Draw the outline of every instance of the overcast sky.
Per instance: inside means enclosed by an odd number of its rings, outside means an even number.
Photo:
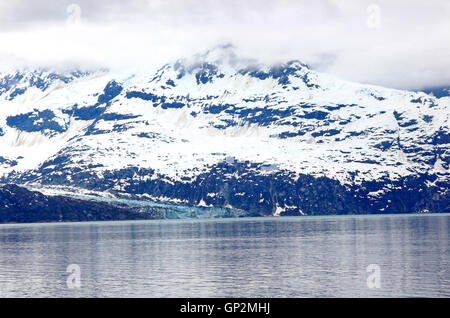
[[[151,67],[210,48],[218,44],[231,43],[246,56],[271,61],[295,58],[304,61],[317,69],[346,79],[398,88],[421,88],[437,86],[450,86],[450,0],[382,0],[376,1],[354,0],[121,0],[0,0],[0,68],[27,65],[65,65],[73,63],[78,65],[115,67],[120,68],[145,65]]]

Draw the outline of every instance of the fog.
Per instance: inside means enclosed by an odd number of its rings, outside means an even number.
[[[415,89],[440,86],[450,86],[450,1],[444,0],[419,1],[415,0],[380,1],[348,0],[298,1],[290,0],[139,0],[124,1],[114,0],[80,1],[42,0],[24,1],[18,0],[0,0],[0,69],[28,66],[70,66],[124,68],[135,67],[156,67],[163,63],[205,50],[219,44],[232,43],[240,54],[271,62],[293,59],[299,59],[316,69],[345,79],[391,87]]]

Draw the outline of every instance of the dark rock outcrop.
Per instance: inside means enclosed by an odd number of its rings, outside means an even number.
[[[124,220],[139,219],[150,219],[155,218],[149,213],[143,213],[134,211],[125,207],[121,207],[106,203],[83,200],[62,196],[46,196],[39,192],[31,191],[16,185],[9,184],[0,187],[0,223],[21,223],[44,222],[94,221]]]

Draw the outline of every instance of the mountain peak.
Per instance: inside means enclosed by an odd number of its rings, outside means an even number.
[[[280,61],[268,63],[264,63],[254,58],[248,58],[237,49],[233,44],[229,43],[229,44],[218,45],[204,52],[196,54],[190,59],[184,59],[192,64],[197,64],[207,63],[217,65],[229,65],[235,68],[244,68],[249,67],[260,68],[267,67],[276,68],[289,67],[299,69],[310,69],[308,65],[302,62],[298,59],[296,59],[285,61]]]
[[[23,94],[30,88],[35,88],[44,91],[56,82],[60,82],[67,84],[77,79],[91,75],[94,72],[88,71],[84,71],[79,69],[75,69],[63,71],[53,70],[49,68],[37,68],[35,69],[26,68],[20,69],[3,73],[0,73],[0,97],[3,97],[9,100],[12,100],[18,96]]]
[[[217,46],[204,52],[193,55],[192,57],[179,59],[174,64],[167,64],[158,71],[151,81],[160,83],[162,88],[171,88],[176,87],[179,81],[183,81],[185,86],[190,80],[195,81],[197,85],[203,85],[214,82],[218,80],[223,84],[229,80],[244,77],[248,80],[255,78],[261,80],[272,79],[278,82],[279,85],[286,88],[288,84],[291,84],[291,79],[297,78],[299,81],[304,82],[309,88],[318,87],[317,83],[312,83],[315,76],[306,64],[298,60],[292,60],[275,63],[265,63],[252,58],[247,58],[237,52],[236,48],[230,44]]]

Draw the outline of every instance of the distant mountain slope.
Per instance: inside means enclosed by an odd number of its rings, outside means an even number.
[[[21,223],[44,222],[94,221],[119,220],[144,219],[150,219],[155,218],[149,213],[141,213],[133,211],[124,207],[120,207],[105,203],[77,199],[61,196],[46,196],[38,192],[28,190],[24,188],[13,185],[0,186],[0,223]]]
[[[436,87],[438,88],[425,89],[422,91],[433,96],[437,98],[448,97],[450,96],[450,87]]]
[[[65,186],[74,191],[85,189],[107,192],[120,197],[177,202],[194,206],[208,206],[241,209],[252,215],[376,213],[444,212],[450,210],[449,179],[449,97],[437,98],[421,92],[410,92],[348,82],[312,70],[301,61],[288,61],[279,64],[267,65],[237,56],[232,47],[224,46],[193,57],[166,64],[153,74],[142,71],[125,73],[103,72],[79,72],[80,76],[59,75],[72,80],[57,80],[37,94],[27,91],[11,100],[12,88],[7,89],[0,99],[0,180],[33,186]]]
[[[68,84],[79,78],[85,77],[91,74],[89,71],[82,71],[78,70],[62,73],[44,69],[40,69],[38,70],[32,70],[14,71],[7,73],[2,73],[0,76],[0,97],[9,100],[13,100],[32,90],[35,92],[44,92],[57,87],[62,84]]]

